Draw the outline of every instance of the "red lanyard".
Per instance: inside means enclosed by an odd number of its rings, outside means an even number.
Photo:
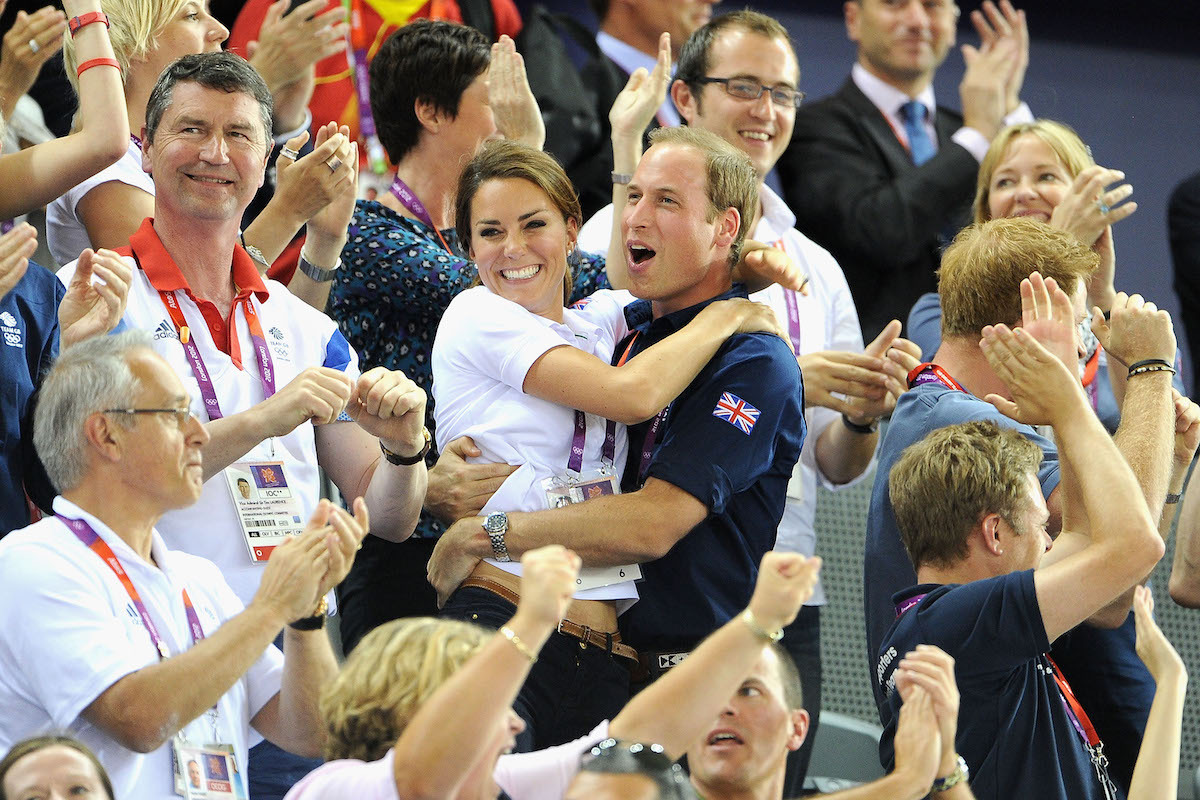
[[[1096,748],[1100,743],[1100,739],[1082,706],[1054,660],[1047,653],[1046,657],[1053,669],[1053,676],[1060,691],[1065,708],[1072,723],[1089,748]]]
[[[956,391],[967,393],[943,368],[931,362],[923,362],[908,373],[909,388],[926,383],[939,383],[946,387]]]
[[[223,416],[211,378],[197,345],[190,335],[189,327],[174,292],[160,291],[160,296],[176,328],[180,341],[197,381],[209,419],[216,420]],[[257,313],[248,295],[241,301],[259,366],[266,398],[275,394],[275,377],[273,363]],[[230,337],[236,337],[235,318],[231,313],[230,324]]]
[[[170,653],[166,645],[131,579],[108,544],[96,534],[94,530],[86,521],[59,516],[58,519],[68,526],[81,542],[95,553],[109,566],[123,586],[138,612],[145,628],[162,659],[170,658]],[[194,644],[206,638],[198,617],[185,587],[182,591],[182,598],[192,638]]]

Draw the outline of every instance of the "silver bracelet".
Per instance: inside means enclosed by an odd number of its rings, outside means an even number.
[[[307,276],[314,281],[320,283],[331,281],[335,276],[342,263],[340,257],[336,261],[332,268],[325,268],[314,265],[307,259],[302,248],[299,258],[298,265],[298,269]]]

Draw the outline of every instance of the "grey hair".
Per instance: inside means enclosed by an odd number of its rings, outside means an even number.
[[[243,57],[226,51],[184,55],[168,66],[159,77],[147,102],[145,127],[147,142],[152,143],[158,126],[171,103],[175,86],[182,81],[195,82],[206,88],[220,90],[227,93],[242,92],[251,96],[258,102],[264,131],[264,143],[270,146],[272,140],[273,98],[263,79]]]
[[[87,466],[87,443],[83,429],[84,423],[91,414],[110,408],[130,408],[141,385],[129,367],[128,355],[134,351],[152,349],[153,339],[148,331],[130,330],[111,336],[98,336],[68,347],[61,354],[42,382],[34,418],[34,446],[56,491],[60,493],[76,488],[84,477]],[[135,422],[128,414],[115,417],[117,423],[131,428]]]

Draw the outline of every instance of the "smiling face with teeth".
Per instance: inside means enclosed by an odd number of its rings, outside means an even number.
[[[789,709],[783,684],[783,670],[779,657],[773,649],[766,648],[754,667],[701,740],[689,749],[687,755],[692,781],[702,796],[713,798],[736,794],[774,799],[782,796],[782,785],[787,753],[800,747],[807,732],[809,715],[802,709]]]
[[[187,219],[225,221],[239,219],[264,180],[268,151],[258,103],[250,94],[210,89],[192,81],[180,81],[174,88],[170,102],[151,140],[144,144],[143,169],[154,177],[156,214],[166,211]]]
[[[520,178],[490,179],[481,184],[471,201],[470,251],[478,269],[480,281],[493,293],[517,303],[530,312],[558,322],[562,321],[568,250],[573,250],[578,227],[575,219],[566,219],[544,191],[531,181]]]
[[[761,181],[773,167],[789,143],[795,119],[795,108],[776,105],[766,91],[756,100],[746,100],[730,96],[720,84],[701,85],[696,93],[684,81],[675,81],[671,88],[672,97],[689,126],[711,131],[750,156]],[[772,38],[740,28],[734,27],[718,32],[709,49],[707,77],[728,78],[745,78],[768,87],[798,88],[800,75],[798,64],[789,42],[780,38]]]

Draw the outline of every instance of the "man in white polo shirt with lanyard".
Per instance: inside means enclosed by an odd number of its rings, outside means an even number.
[[[814,525],[817,482],[831,490],[855,484],[869,470],[878,439],[878,419],[888,413],[905,386],[906,371],[918,363],[919,350],[907,340],[897,338],[901,327],[896,320],[865,350],[854,302],[840,267],[830,254],[794,228],[795,216],[764,180],[789,142],[798,102],[800,71],[786,30],[774,18],[752,11],[737,11],[715,18],[692,34],[682,48],[670,95],[688,126],[710,131],[748,154],[759,177],[759,210],[749,228],[753,238],[783,248],[810,280],[807,296],[775,284],[750,298],[771,305],[788,330],[804,376],[806,420],[810,434],[788,487],[788,498],[778,532],[777,548],[814,555],[816,535]],[[787,796],[799,794],[817,728],[821,679],[819,609],[825,600],[821,586],[788,629],[784,644],[800,669],[806,703],[814,721],[805,745],[790,759]],[[582,250],[604,252],[611,232],[612,206],[608,206],[584,225],[579,240]]]
[[[128,331],[113,337],[97,337],[67,348],[44,381],[34,424],[34,442],[59,495],[54,502],[55,515],[4,537],[0,551],[0,752],[29,736],[66,731],[92,747],[112,779],[115,799],[168,800],[176,795],[217,800],[246,796],[243,779],[251,728],[286,747],[312,755],[319,753],[326,735],[316,702],[320,687],[336,675],[337,663],[323,629],[320,598],[345,575],[367,527],[366,507],[359,499],[354,516],[323,501],[303,534],[273,555],[253,598],[244,609],[212,562],[168,548],[155,526],[165,512],[192,504],[200,496],[206,431],[190,410],[187,389],[166,361],[154,352],[149,332]],[[284,629],[286,657],[270,644]]]
[[[238,243],[238,225],[244,210],[263,180],[270,139],[271,99],[264,83],[242,58],[226,53],[208,53],[181,58],[163,72],[148,101],[143,164],[155,182],[155,217],[144,222],[123,254],[136,266],[123,325],[153,332],[155,347],[181,378],[211,439],[204,447],[204,491],[195,506],[166,514],[158,527],[168,545],[213,560],[244,604],[258,588],[264,563],[275,545],[300,532],[319,499],[318,466],[323,467],[345,497],[364,497],[374,516],[373,533],[396,541],[406,538],[415,526],[427,486],[423,456],[430,443],[424,427],[425,394],[402,374],[380,368],[358,375],[356,356],[331,320],[291,295],[283,285],[261,278],[250,256]],[[253,488],[248,498],[236,488],[240,478]]]

